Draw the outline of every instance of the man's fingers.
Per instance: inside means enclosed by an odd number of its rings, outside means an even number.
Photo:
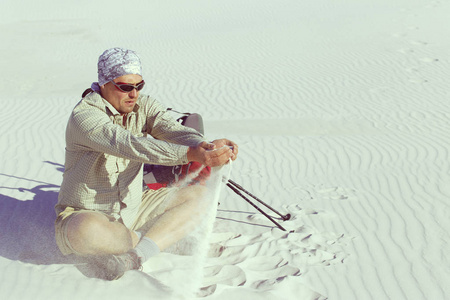
[[[233,147],[231,159],[234,161],[237,157],[238,153],[238,145],[232,142],[231,143]]]
[[[189,161],[197,161],[207,166],[214,167],[223,165],[228,163],[229,159],[235,160],[238,152],[237,145],[231,142],[228,142],[219,147],[215,140],[212,144],[205,141],[199,144],[195,147],[189,147],[187,155]]]
[[[228,147],[221,147],[223,148],[216,149],[212,151],[208,151],[205,153],[206,157],[206,164],[213,167],[215,166],[219,166],[225,164],[232,156],[232,150]]]
[[[233,151],[231,157],[232,160],[236,160],[238,153],[238,145],[232,141],[227,139],[218,139],[211,142],[214,143],[216,146],[216,148],[220,148],[226,146],[231,147]]]
[[[202,142],[197,146],[200,147],[206,150],[212,150],[216,147],[215,144],[206,142],[207,141],[204,141]]]

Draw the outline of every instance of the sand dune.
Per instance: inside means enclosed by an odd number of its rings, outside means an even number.
[[[0,299],[181,299],[191,293],[197,298],[214,299],[448,299],[450,274],[449,137],[448,124],[450,106],[448,1],[305,1],[149,1],[94,3],[83,1],[71,4],[49,0],[17,2],[7,0],[1,4],[0,23],[2,42],[0,65],[3,74],[1,102],[6,111],[0,119],[0,140],[2,159],[0,163]],[[231,178],[280,211],[292,215],[291,220],[280,223],[292,233],[281,231],[225,186],[217,196],[220,205],[196,236],[181,242],[178,249],[196,249],[196,255],[183,255],[173,249],[153,258],[145,264],[143,272],[130,271],[119,281],[109,282],[87,277],[77,269],[77,261],[60,256],[53,238],[54,206],[61,181],[64,159],[64,135],[67,118],[82,93],[96,78],[96,60],[104,49],[120,45],[136,50],[142,57],[147,85],[143,91],[180,111],[198,112],[204,117],[206,134],[210,138],[228,137],[240,145],[239,159],[232,165]]]

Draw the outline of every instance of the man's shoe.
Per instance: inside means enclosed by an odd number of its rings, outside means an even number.
[[[113,255],[106,255],[96,256],[90,259],[90,264],[92,268],[93,266],[94,276],[97,278],[108,280],[114,280],[118,279],[123,276],[126,271],[131,270],[136,270],[141,268],[141,264],[140,259],[134,250],[128,252],[123,254]]]

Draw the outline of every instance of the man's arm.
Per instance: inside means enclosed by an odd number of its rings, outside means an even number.
[[[165,111],[159,103],[152,107],[156,112],[152,118],[152,113],[148,114],[150,120],[147,120],[147,131],[166,140],[152,139],[136,135],[118,125],[113,123],[105,112],[93,107],[82,108],[75,110],[69,120],[67,131],[67,147],[69,151],[88,151],[101,152],[131,160],[160,165],[174,165],[185,164],[191,161],[198,161],[205,165],[214,166],[221,165],[227,162],[229,158],[235,159],[237,154],[237,145],[225,139],[207,143],[201,134],[193,129],[183,126],[167,115],[157,115]],[[228,149],[218,149],[224,145],[233,146],[231,153]],[[156,122],[157,126],[152,127]]]
[[[200,143],[206,140],[201,133],[189,127],[184,126],[177,122],[162,104],[155,100],[149,97],[142,102],[145,106],[144,109],[147,115],[147,132],[156,139],[178,144],[189,146],[196,146]]]
[[[147,123],[148,127],[147,132],[156,138],[172,142],[173,143],[186,145],[190,146],[187,152],[187,159],[190,161],[196,161],[208,166],[218,166],[227,163],[229,159],[235,160],[238,153],[238,145],[231,141],[226,139],[215,140],[209,144],[200,133],[193,129],[182,125],[174,119],[158,101],[149,98],[147,103],[152,103],[145,109],[148,113]]]
[[[126,159],[148,163],[162,165],[173,165],[184,164],[188,162],[187,155],[188,146],[179,145],[160,140],[152,140],[143,136],[139,137],[118,125],[114,124],[104,112],[94,109],[82,109],[73,113],[69,120],[67,131],[67,146],[69,151],[90,151],[101,152]]]

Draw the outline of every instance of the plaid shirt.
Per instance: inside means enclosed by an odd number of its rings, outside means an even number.
[[[188,146],[194,146],[205,139],[196,131],[180,124],[167,114],[165,108],[155,100],[147,96],[139,95],[134,111],[124,116],[120,115],[114,107],[97,93],[91,93],[81,100],[75,107],[69,119],[66,131],[66,145],[65,168],[63,179],[55,211],[58,214],[68,206],[76,208],[101,211],[113,216],[117,219],[121,217],[128,228],[133,223],[140,205],[143,191],[143,163],[159,165],[178,165],[187,163],[187,152]],[[147,134],[154,138],[148,138]]]

